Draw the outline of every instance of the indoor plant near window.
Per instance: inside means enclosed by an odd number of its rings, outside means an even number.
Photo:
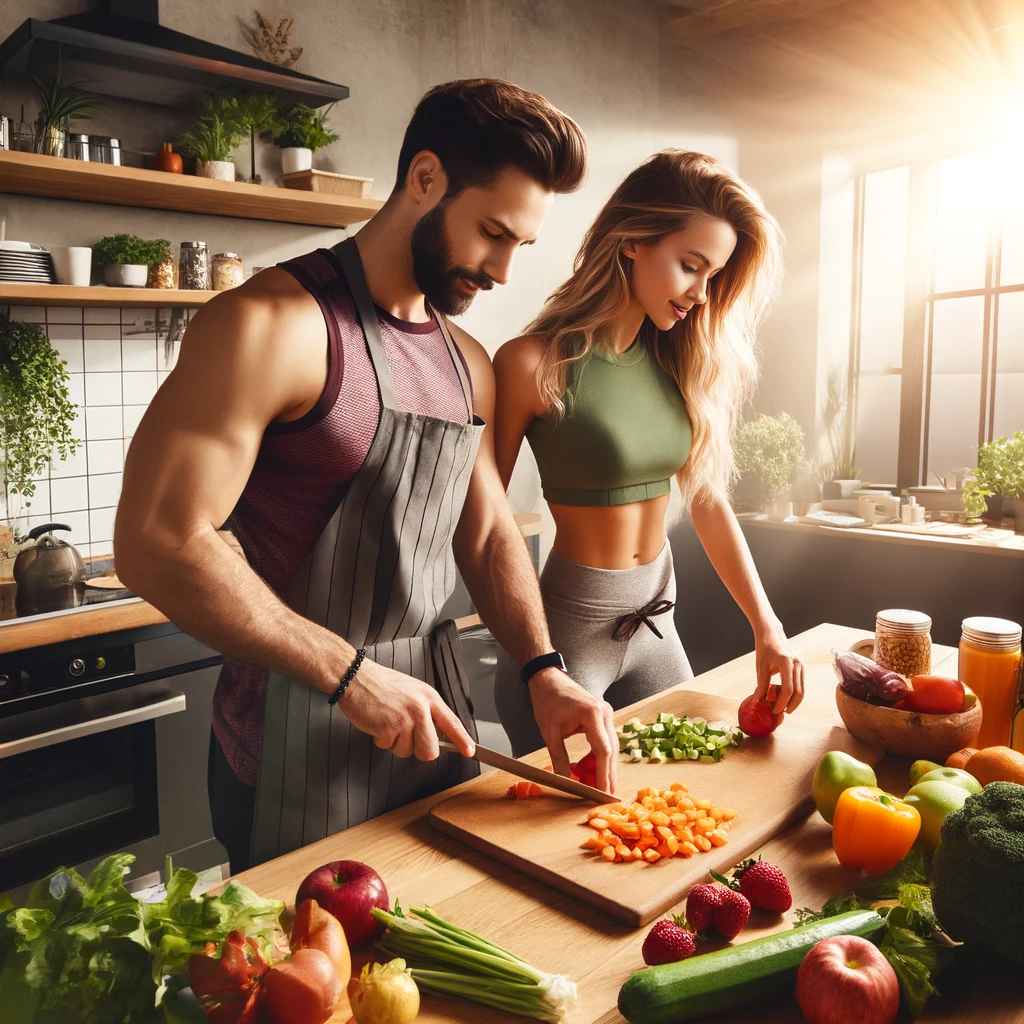
[[[59,50],[56,76],[48,86],[34,78],[38,91],[40,110],[36,123],[35,152],[46,156],[63,157],[68,129],[72,121],[91,118],[102,103],[99,99],[82,91],[75,85],[63,81],[62,57]]]
[[[790,493],[800,468],[805,460],[804,433],[794,418],[788,412],[777,416],[763,415],[742,425],[735,436],[734,445],[737,470],[748,480],[753,480],[759,507],[774,519],[784,519],[793,513]]]
[[[123,233],[104,238],[94,246],[94,262],[102,268],[105,285],[113,287],[146,287],[150,267],[167,259],[170,253],[170,242],[164,239],[144,240],[134,235]]]
[[[845,385],[846,373],[844,366],[834,368],[828,375],[825,406],[822,412],[822,424],[828,448],[828,461],[823,464],[820,477],[824,498],[852,498],[855,491],[861,486],[860,470],[855,463],[854,427]]]
[[[281,128],[273,136],[273,142],[281,149],[282,173],[287,174],[311,170],[313,153],[339,139],[338,133],[326,128],[326,119],[331,109],[317,111],[305,104],[297,103],[286,107],[280,113]]]
[[[3,508],[0,519],[15,525],[24,505],[27,512],[36,489],[35,478],[42,476],[52,462],[65,460],[75,452],[81,443],[72,432],[78,410],[69,395],[66,366],[40,325],[20,322],[0,313],[0,466],[3,482]]]
[[[981,445],[978,450],[978,466],[972,477],[964,481],[962,501],[965,513],[971,518],[976,519],[986,512],[986,497],[995,496],[1002,498],[1002,515],[1013,515],[1016,533],[1024,533],[1024,429],[1008,437],[1002,437]]]

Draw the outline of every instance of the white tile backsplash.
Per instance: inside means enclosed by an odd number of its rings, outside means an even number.
[[[74,455],[52,467],[37,482],[37,491],[14,525],[23,533],[33,526],[56,520],[71,527],[69,538],[84,555],[106,555],[112,551],[113,526],[122,485],[124,461],[135,433],[155,393],[177,360],[180,343],[165,345],[170,323],[167,310],[106,307],[20,307],[11,307],[11,318],[43,324],[55,348],[67,365],[69,398],[77,408],[72,431],[82,442]]]
[[[135,433],[140,422],[148,407],[143,405],[138,406],[126,405],[122,409],[123,437],[127,439],[131,438]]]
[[[99,338],[91,339],[87,337],[84,344],[85,372],[110,372],[119,373],[122,369],[120,338]],[[95,330],[94,327],[87,330]]]
[[[113,372],[85,373],[85,389],[86,405],[109,406],[120,406],[122,402],[122,374]]]
[[[89,498],[88,507],[92,509],[117,506],[121,491],[122,473],[112,474],[91,474],[88,480],[88,494]]]
[[[155,371],[138,372],[134,371],[122,373],[123,389],[123,402],[130,405],[147,404],[151,401],[159,385],[158,376]]]
[[[141,339],[128,337],[121,340],[122,366],[123,371],[153,371],[157,369],[157,347],[158,343],[154,340]]]
[[[91,407],[86,410],[86,437],[91,440],[98,440],[121,439],[124,435],[122,412],[121,407],[116,406]]]
[[[79,511],[89,511],[89,495],[88,478],[84,476],[66,478],[56,478],[50,481],[50,499],[51,511],[56,515]]]
[[[118,440],[101,440],[87,442],[89,472],[90,476],[94,474],[119,473],[123,471],[123,443]]]

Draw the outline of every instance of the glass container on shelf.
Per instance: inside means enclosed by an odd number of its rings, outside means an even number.
[[[978,748],[1010,745],[1015,713],[1019,707],[1022,648],[1022,628],[1020,624],[1004,619],[989,617],[974,617],[963,620],[959,654],[959,679],[976,693],[982,704],[982,727],[973,745]],[[1020,723],[1013,741],[1024,746],[1024,723]]]
[[[180,245],[179,274],[179,287],[184,290],[210,290],[210,272],[209,255],[205,241],[183,241]]]
[[[213,258],[212,265],[212,284],[213,290],[220,291],[231,289],[243,283],[245,279],[245,273],[244,262],[238,254],[228,252],[216,254]]]

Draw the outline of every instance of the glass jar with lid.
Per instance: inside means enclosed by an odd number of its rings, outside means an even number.
[[[236,287],[244,282],[245,278],[244,262],[238,254],[228,252],[214,255],[212,263],[212,285],[214,290],[219,291],[227,290]]]
[[[959,654],[959,679],[976,693],[982,705],[982,726],[973,745],[979,748],[998,745],[1010,746],[1014,717],[1019,699],[1022,649],[1022,628],[1020,624],[1005,619],[989,617],[974,617],[963,620]]]
[[[933,621],[927,614],[909,609],[890,609],[876,613],[875,661],[883,667],[907,677],[928,674],[931,670],[932,645],[930,632]]]
[[[210,276],[209,255],[205,241],[182,241],[180,245],[179,270],[179,288],[185,290],[210,290]]]

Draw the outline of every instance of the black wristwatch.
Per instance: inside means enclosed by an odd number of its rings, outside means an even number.
[[[545,668],[557,668],[564,672],[567,671],[565,662],[561,654],[555,651],[541,655],[531,660],[520,669],[520,678],[524,684],[528,684],[534,675]]]

